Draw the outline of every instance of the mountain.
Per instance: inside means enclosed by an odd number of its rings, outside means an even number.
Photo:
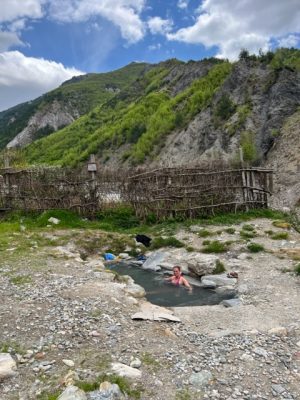
[[[4,111],[0,112],[0,149],[6,146],[11,147],[22,147],[40,138],[48,135],[70,124],[83,115],[87,113],[97,105],[104,103],[133,82],[144,71],[147,66],[145,63],[132,63],[127,66],[118,70],[106,73],[99,74],[93,73],[75,77],[65,82],[58,88],[32,101],[24,103]]]
[[[269,151],[281,138],[283,126],[289,117],[296,113],[300,103],[300,51],[295,49],[280,49],[273,53],[262,54],[258,57],[249,55],[246,51],[241,53],[239,61],[233,64],[212,58],[200,61],[181,62],[173,59],[154,65],[146,67],[136,80],[104,102],[65,128],[34,142],[23,151],[29,163],[37,163],[75,166],[87,160],[90,154],[94,153],[103,165],[112,166],[147,164],[151,166],[188,164],[221,159],[235,163],[241,147],[245,163],[260,165],[264,162]]]

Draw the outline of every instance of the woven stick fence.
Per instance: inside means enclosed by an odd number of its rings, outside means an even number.
[[[8,168],[0,171],[0,210],[42,211],[52,209],[65,209],[75,211],[83,215],[91,216],[101,210],[121,204],[129,204],[133,206],[137,215],[142,218],[146,218],[149,214],[153,214],[159,219],[181,216],[189,218],[221,211],[228,211],[247,210],[251,208],[257,208],[268,207],[268,198],[272,191],[272,171],[260,168],[212,170],[204,170],[199,167],[193,168],[163,168],[150,171],[140,170],[107,170],[103,169],[95,173],[58,168],[37,168],[18,170]]]

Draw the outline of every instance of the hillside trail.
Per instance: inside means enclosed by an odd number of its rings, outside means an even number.
[[[172,310],[181,319],[182,323],[174,323],[132,320],[131,316],[138,311],[142,300],[126,294],[126,283],[117,281],[114,274],[105,270],[99,258],[89,257],[85,261],[79,258],[77,253],[67,257],[52,247],[33,247],[28,253],[14,256],[16,249],[9,249],[2,258],[0,270],[0,341],[2,353],[8,351],[19,361],[16,376],[0,381],[0,400],[17,400],[50,399],[48,394],[55,391],[61,393],[67,383],[79,381],[93,381],[102,374],[109,373],[112,361],[129,365],[137,358],[140,362],[141,377],[130,380],[132,392],[127,398],[167,400],[210,399],[300,399],[300,279],[292,271],[300,256],[300,235],[291,228],[288,232],[288,240],[273,240],[266,231],[281,232],[285,230],[273,226],[271,220],[259,219],[251,222],[258,236],[252,240],[264,246],[266,251],[251,253],[247,252],[246,242],[240,238],[239,231],[241,225],[232,226],[236,231],[233,235],[225,232],[226,227],[221,227],[223,231],[217,238],[222,241],[231,241],[230,251],[220,256],[228,271],[238,271],[238,292],[243,304],[232,309],[221,306],[179,307]],[[199,249],[204,241],[195,232],[179,231],[176,237]],[[53,230],[50,234],[59,240],[63,232]],[[220,226],[208,229],[220,230]]]

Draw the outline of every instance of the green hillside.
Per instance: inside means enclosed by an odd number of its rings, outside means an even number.
[[[90,113],[82,117],[66,128],[34,143],[24,151],[29,162],[36,163],[67,165],[75,165],[87,159],[91,153],[102,155],[118,149],[121,145],[129,144],[131,148],[123,155],[123,159],[129,159],[134,164],[143,162],[146,157],[152,154],[155,147],[164,137],[176,128],[183,127],[196,114],[209,104],[214,94],[232,69],[231,63],[214,61],[214,65],[204,77],[195,80],[184,90],[175,96],[171,96],[170,92],[172,88],[165,79],[170,72],[176,70],[178,61],[174,60],[170,62],[161,64],[151,69],[125,93],[121,93],[112,100],[95,109]]]
[[[37,111],[45,109],[54,101],[58,101],[62,106],[67,105],[68,109],[76,115],[83,115],[87,113],[97,105],[104,103],[137,79],[147,66],[145,63],[132,63],[118,70],[106,73],[97,74],[93,73],[72,78],[64,83],[58,88],[32,101],[24,103],[4,111],[0,112],[0,149],[5,147],[15,136],[25,128],[29,120]],[[44,132],[47,134],[51,132]]]

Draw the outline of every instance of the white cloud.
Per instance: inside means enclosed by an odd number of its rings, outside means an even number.
[[[29,100],[57,87],[64,81],[71,78],[73,76],[82,74],[84,73],[74,68],[65,68],[62,64],[47,60],[28,57],[17,51],[12,51],[8,52],[4,52],[0,54],[0,90],[1,94],[0,103],[0,110],[6,109],[18,103]]]
[[[148,50],[152,51],[159,50],[161,48],[161,44],[159,43],[151,45],[148,46]]]
[[[42,7],[46,0],[1,0],[0,22],[4,22],[13,21],[22,17],[35,18],[41,18],[43,15],[43,11]]]
[[[0,29],[0,52],[6,51],[7,50],[11,47],[15,45],[23,45],[22,41],[21,41],[18,36],[15,32],[1,31]]]
[[[278,42],[279,47],[296,47],[300,41],[300,35],[296,35],[292,34],[280,39]]]
[[[148,20],[148,25],[149,29],[152,34],[165,34],[171,31],[173,25],[173,21],[169,19],[162,19],[161,17],[155,16],[157,17],[153,17]]]
[[[186,28],[179,29],[176,33],[167,33],[167,39],[197,44],[202,44],[207,47],[217,46],[219,49],[217,56],[236,60],[241,48],[247,48],[251,52],[257,53],[259,49],[265,50],[269,48],[269,43],[272,38],[278,38],[300,30],[300,13],[299,0],[290,0],[286,1],[278,0],[246,0],[242,1],[232,0],[204,0],[198,10],[199,14],[195,24]]]
[[[78,1],[72,0],[52,0],[49,4],[49,15],[55,20],[63,22],[73,22],[86,21],[92,17],[99,16],[108,20],[120,29],[123,38],[127,40],[130,43],[134,43],[142,39],[145,33],[144,24],[140,17],[140,13],[144,10],[146,0],[82,0]]]
[[[177,4],[178,8],[182,9],[186,9],[188,6],[189,0],[178,0]]]

